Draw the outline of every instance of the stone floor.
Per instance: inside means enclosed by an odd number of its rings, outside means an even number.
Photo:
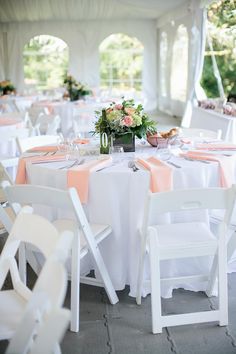
[[[62,354],[69,354],[187,354],[231,354],[236,353],[236,273],[228,275],[229,283],[229,325],[226,327],[220,327],[215,323],[209,323],[196,325],[180,326],[163,329],[163,334],[153,335],[151,330],[150,295],[142,300],[142,306],[137,306],[134,298],[129,297],[128,293],[129,291],[128,287],[122,291],[118,291],[119,303],[111,306],[104,290],[100,288],[83,285],[81,287],[80,322],[80,333],[74,333],[67,331],[61,344]],[[173,314],[179,312],[188,312],[202,310],[214,309],[217,304],[217,298],[208,299],[203,292],[196,293],[180,289],[175,291],[172,299],[166,299],[162,301],[164,314]],[[4,353],[7,345],[7,341],[0,341],[0,353]],[[69,288],[64,306],[69,307],[70,290]],[[30,281],[33,285],[35,277],[31,274]]]

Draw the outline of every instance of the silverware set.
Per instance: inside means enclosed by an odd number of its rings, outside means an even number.
[[[134,171],[132,172],[137,172],[139,169],[136,165],[134,161],[129,161],[128,163],[128,167],[132,169]]]

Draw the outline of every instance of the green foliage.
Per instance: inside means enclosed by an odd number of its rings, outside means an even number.
[[[92,93],[90,89],[86,86],[76,80],[70,75],[66,75],[63,82],[66,88],[71,101],[79,100],[81,98]]]
[[[208,10],[208,22],[209,20],[208,30],[212,40],[215,58],[220,72],[224,89],[226,96],[230,93],[236,93],[236,53],[235,49],[236,45],[236,0],[221,0],[211,5]],[[201,83],[208,97],[214,98],[219,96],[216,79],[213,72],[212,63],[208,45],[206,48],[203,72]]]
[[[16,91],[14,90],[16,90],[14,86],[11,82],[12,81],[6,80],[5,81],[1,81],[0,84],[0,95],[5,95],[11,93]]]
[[[123,100],[121,104],[117,104],[114,102],[111,103],[109,108],[98,111],[95,112],[98,119],[95,125],[95,133],[101,133],[105,132],[108,136],[111,135],[117,135],[127,133],[131,133],[139,138],[146,137],[146,133],[152,133],[156,132],[156,122],[150,120],[148,116],[143,112],[143,108],[140,103],[136,108],[135,105],[134,100]]]

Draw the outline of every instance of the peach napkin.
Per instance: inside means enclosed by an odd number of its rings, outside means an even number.
[[[173,186],[173,169],[164,162],[154,157],[149,157],[149,158],[145,160],[140,158],[138,158],[137,162],[143,166],[148,170],[149,170],[151,175],[150,188],[153,193],[158,192],[168,191],[172,190]]]
[[[5,118],[0,118],[0,126],[8,125],[12,125],[21,123],[21,120],[13,118],[3,117]]]
[[[58,151],[58,147],[55,145],[50,145],[46,146],[40,146],[29,149],[27,152],[54,152]]]
[[[71,187],[75,187],[79,195],[80,199],[82,203],[86,203],[88,199],[88,195],[89,179],[90,173],[96,171],[101,168],[108,166],[112,164],[112,157],[108,156],[109,157],[98,160],[94,160],[89,162],[82,165],[77,166],[68,170],[67,173],[67,184],[68,188]]]
[[[186,157],[188,157],[192,159],[200,160],[204,160],[215,161],[219,163],[220,181],[220,186],[228,188],[231,187],[234,182],[234,176],[235,166],[236,156],[231,156],[213,155],[209,153],[204,152],[200,150],[195,150],[197,151],[189,151],[185,153],[182,153],[181,156]]]
[[[200,143],[202,144],[198,143],[200,144],[196,144],[196,148],[200,150],[232,150],[236,150],[236,144],[218,143],[219,144],[213,143],[206,143],[208,144]]]
[[[18,165],[17,173],[15,183],[18,184],[25,184],[26,182],[26,163],[29,162],[35,163],[38,162],[58,161],[65,160],[65,155],[63,154],[57,154],[59,155],[47,156],[40,156],[26,157],[20,158]]]
[[[73,143],[78,144],[87,144],[91,141],[88,139],[75,139],[73,142]]]

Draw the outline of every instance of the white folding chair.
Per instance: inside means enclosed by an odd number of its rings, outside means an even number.
[[[151,279],[152,333],[161,333],[163,327],[204,322],[213,321],[218,321],[221,326],[227,325],[228,321],[227,276],[226,231],[229,224],[235,199],[236,187],[234,186],[228,189],[219,188],[186,190],[176,190],[168,192],[149,194],[144,216],[143,225],[141,232],[141,250],[136,302],[141,305],[141,294],[143,282],[143,274],[144,258],[147,251],[149,255]],[[175,315],[163,316],[161,310],[161,282],[166,282],[169,284],[180,284],[183,278],[165,279],[161,279],[160,272],[160,262],[164,260],[208,256],[214,256],[217,255],[218,265],[218,286],[219,306],[218,310]],[[158,225],[156,217],[161,214],[172,212],[182,211],[205,210],[220,209],[225,211],[224,218],[220,225],[218,235],[214,235],[211,230],[208,223],[198,222],[190,222],[163,224]],[[202,275],[193,277],[194,281],[199,280],[205,280],[210,281],[210,273],[207,277]],[[187,276],[187,281],[191,281],[191,277]]]
[[[33,104],[27,111],[34,127],[35,125],[37,120],[40,114],[44,114],[49,115],[49,109],[48,111],[47,107],[39,106]]]
[[[15,217],[14,213],[12,210],[12,208],[7,205],[7,200],[4,192],[1,186],[2,182],[7,180],[10,184],[13,184],[12,180],[6,169],[2,163],[0,161],[0,236],[5,234],[7,232],[9,233],[14,219]]]
[[[54,135],[41,135],[39,136],[35,136],[24,139],[17,138],[17,142],[20,152],[23,153],[26,151],[35,147],[48,145],[53,144],[57,144],[58,142],[58,136]]]
[[[40,113],[40,114],[36,121],[35,125],[41,134],[52,135],[56,135],[59,133],[60,129],[61,119],[59,115],[47,114]]]
[[[42,217],[37,215],[31,214],[32,208],[28,207],[24,207],[17,217],[12,227],[9,235],[0,256],[0,290],[3,287],[8,272],[10,272],[13,288],[12,290],[1,290],[0,293],[0,340],[11,338],[26,308],[26,306],[32,295],[31,290],[21,281],[15,257],[21,243],[28,243],[33,246],[42,253],[46,260],[55,252],[56,252],[59,258],[64,260],[65,256],[64,248],[68,254],[68,249],[71,245],[73,237],[72,233],[68,231],[60,235],[54,226],[49,221]],[[50,278],[53,285],[51,289],[52,293],[59,291],[58,282],[54,282],[54,278]]]
[[[233,256],[236,249],[236,206],[235,204],[231,220],[231,222],[228,227],[227,244],[227,259],[228,263],[230,262]],[[218,258],[214,257],[213,266],[212,265],[211,276],[211,280],[208,285],[207,292],[206,290],[208,297],[213,296],[214,292],[215,292],[215,288],[217,277],[217,259]],[[213,231],[217,229],[222,221],[224,217],[224,213],[223,212],[218,210],[214,210],[211,214],[210,217],[210,221],[211,227]]]
[[[38,354],[43,353],[47,354],[56,353],[61,353],[59,343],[61,340],[69,323],[70,317],[70,311],[67,309],[62,309],[63,302],[66,294],[67,284],[67,275],[66,270],[63,264],[65,260],[59,260],[56,252],[48,260],[45,264],[32,292],[32,296],[27,305],[23,315],[9,344],[6,353],[11,354],[22,354],[27,353]]]
[[[75,234],[74,243],[72,248],[71,267],[71,310],[72,314],[71,323],[71,330],[76,332],[79,331],[79,286],[80,282],[97,286],[104,286],[110,301],[113,304],[117,303],[118,299],[102,257],[98,247],[99,243],[111,234],[112,230],[109,225],[90,224],[87,219],[75,188],[71,188],[66,191],[43,186],[23,185],[7,186],[7,183],[4,183],[4,190],[7,198],[17,214],[21,205],[46,206],[63,210],[72,214],[72,219],[63,219],[57,220],[53,223],[59,231],[68,230],[72,230]],[[100,282],[98,279],[89,277],[80,277],[80,259],[84,258],[89,253],[102,279]],[[25,268],[22,275],[25,279]]]

